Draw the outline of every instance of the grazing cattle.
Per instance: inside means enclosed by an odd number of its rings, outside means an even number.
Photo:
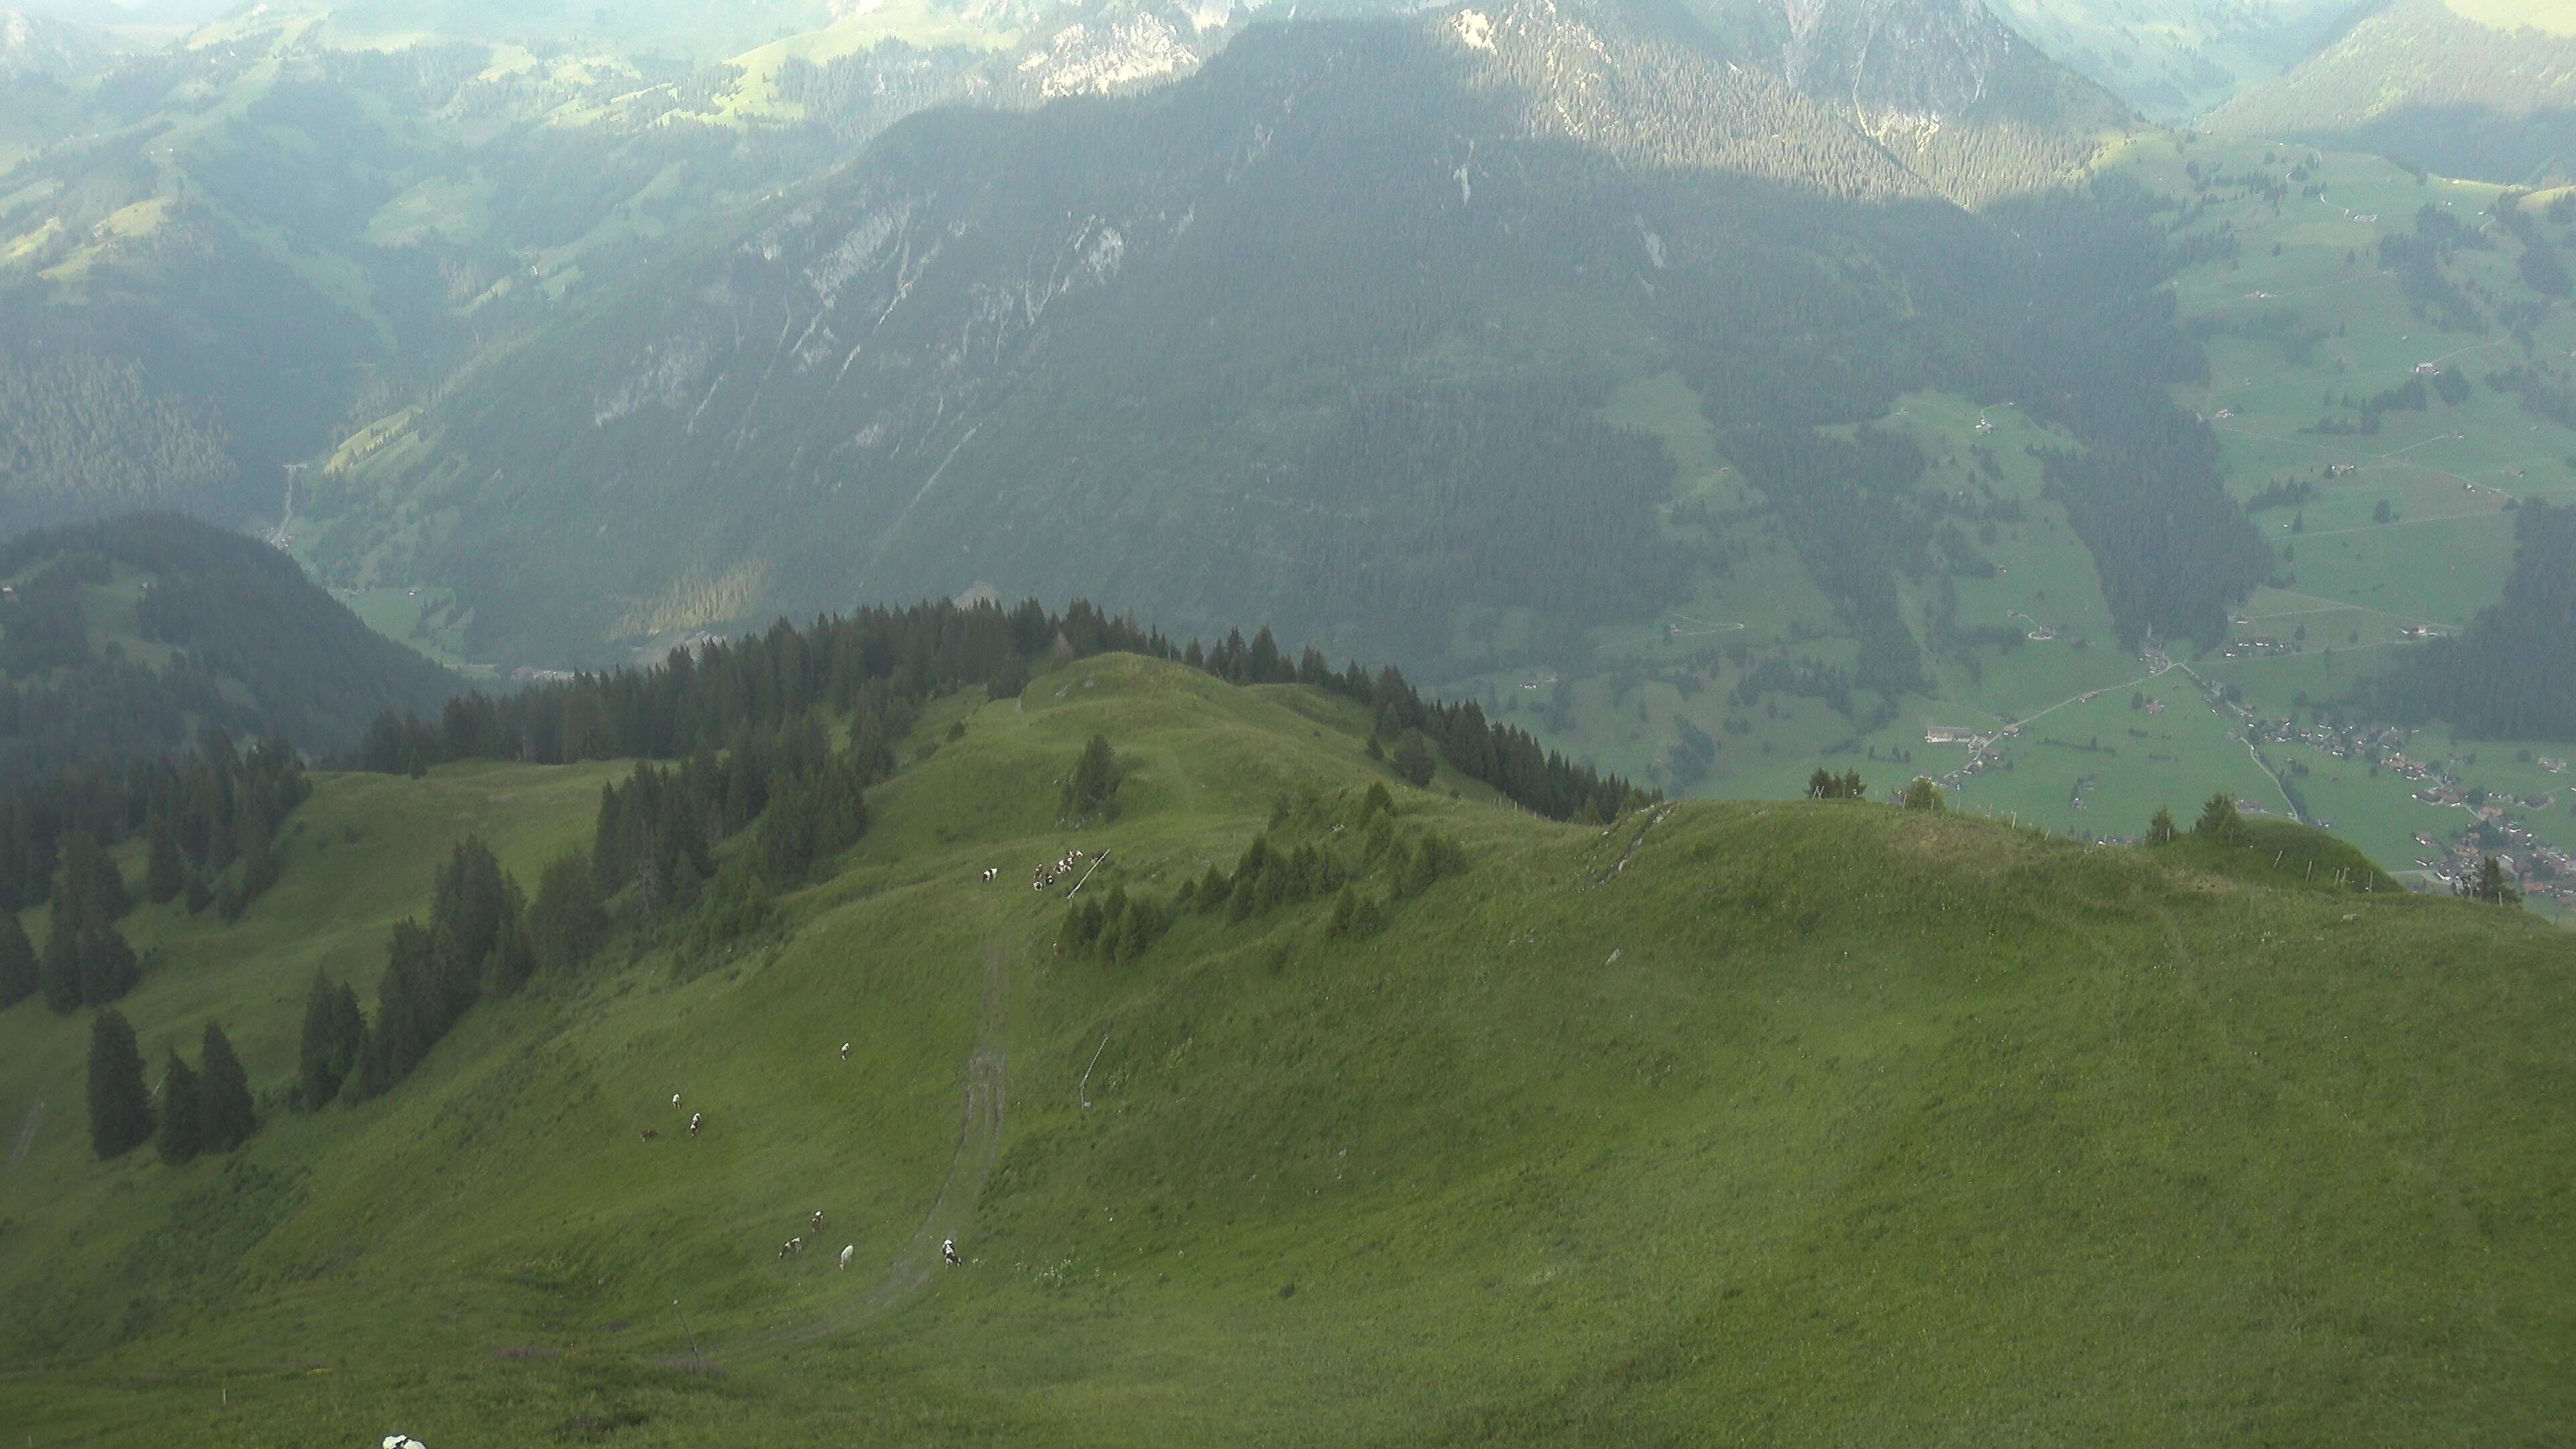
[[[855,1245],[848,1245],[840,1252],[838,1261],[840,1269],[846,1270],[850,1265],[853,1259],[855,1251]]]
[[[847,1061],[851,1055],[852,1043],[846,1042],[841,1045],[839,1055],[842,1060]]]
[[[689,1123],[688,1130],[692,1137],[699,1135],[702,1126],[703,1118],[703,1113],[693,1113]]]
[[[958,1252],[953,1238],[945,1238],[942,1245],[942,1254],[946,1263],[952,1266],[960,1265],[962,1261]]]
[[[810,1220],[812,1227],[818,1231],[825,1226],[825,1211],[817,1209],[812,1215]]]
[[[382,1441],[382,1449],[427,1449],[421,1441],[400,1433],[386,1436]]]
[[[641,1140],[649,1142],[657,1140],[660,1134],[656,1129],[643,1129],[639,1135]]]
[[[675,1092],[671,1098],[671,1105],[675,1107],[682,1105],[682,1094]]]

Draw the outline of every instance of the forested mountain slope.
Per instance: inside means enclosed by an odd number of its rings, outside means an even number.
[[[432,709],[458,686],[455,676],[372,632],[276,548],[175,515],[147,514],[26,534],[0,545],[0,707],[0,789],[26,783],[42,772],[95,759],[174,752],[216,728],[240,738],[275,734],[316,753],[351,747],[368,721],[387,707]]]
[[[1732,531],[1717,500],[1678,495],[1667,454],[1599,418],[1609,392],[1637,375],[1677,372],[1865,642],[1857,669],[1872,689],[1907,686],[1922,642],[1895,605],[1894,574],[1922,569],[1948,503],[1913,492],[1921,457],[1865,429],[1906,388],[1935,386],[2022,403],[2098,447],[2053,464],[2089,538],[2123,537],[2106,568],[2123,635],[2218,633],[2227,597],[2257,571],[2241,517],[2215,489],[2206,434],[2140,385],[2198,365],[2153,288],[2170,262],[2139,205],[2118,195],[2024,196],[1972,216],[1843,113],[1790,85],[1773,52],[1700,29],[1524,5],[1410,21],[1257,27],[1196,76],[1144,97],[1062,104],[1032,118],[951,110],[914,119],[737,243],[656,277],[484,368],[319,482],[315,554],[338,577],[438,578],[478,605],[478,650],[579,651],[856,597],[1113,591],[1186,631],[1268,616],[1290,637],[1423,663],[1444,657],[1461,610],[1526,608],[1555,630],[1654,614],[1726,559]],[[2068,152],[1996,131],[1943,177],[2001,197],[2054,183]],[[528,565],[549,536],[583,537],[583,558]]]
[[[546,322],[562,300],[621,275],[681,237],[832,166],[893,120],[942,101],[1015,106],[1053,95],[1125,90],[1188,69],[1232,34],[1236,12],[1164,4],[857,7],[802,0],[752,5],[526,6],[465,2],[431,7],[364,3],[256,5],[155,46],[36,16],[0,19],[0,321],[19,380],[0,379],[0,437],[23,435],[55,465],[35,482],[0,458],[0,532],[153,503],[231,522],[282,518],[280,466],[327,454],[361,425],[424,395],[476,351]],[[205,465],[164,468],[139,455],[185,443]],[[101,426],[64,427],[62,396],[79,397]]]
[[[2357,0],[1997,0],[1995,11],[2018,32],[2054,58],[2113,91],[2154,121],[2170,125],[2191,121],[2296,64],[2355,11]]]
[[[2081,173],[2106,139],[2137,129],[2134,116],[2112,94],[2051,58],[2000,21],[1983,0],[1833,0],[1803,5],[1766,0],[1702,0],[1723,32],[1760,37],[1787,81],[1821,104],[1851,119],[1905,165],[1963,204],[2065,181]],[[1996,166],[1998,154],[2014,158],[2006,168]]]
[[[2213,115],[2210,126],[2225,133],[2382,154],[2443,175],[2522,185],[2555,185],[2576,177],[2576,13],[2546,4],[2527,6],[2482,0],[2389,0],[2278,80],[2239,98]]]
[[[2360,1374],[2377,1431],[2408,1443],[2544,1442],[2570,1417],[2576,1237],[2559,1170],[2576,1141],[2563,1047],[2576,942],[2512,911],[2304,881],[2314,839],[2287,827],[2258,851],[2195,836],[2157,849],[2092,849],[1973,819],[1850,802],[1685,805],[1570,827],[1497,805],[1447,769],[1416,790],[1364,755],[1368,711],[1303,687],[1242,688],[1129,655],[1047,666],[1024,688],[941,693],[894,743],[850,844],[777,893],[655,903],[621,843],[641,805],[724,789],[724,770],[458,763],[410,777],[327,776],[285,827],[285,875],[237,924],[137,906],[124,928],[158,964],[119,1008],[154,1082],[220,1023],[259,1098],[249,1144],[170,1165],[148,1148],[97,1161],[84,1102],[93,1016],[0,1011],[1,1416],[41,1444],[215,1443],[534,1442],[1503,1444],[1932,1443],[1962,1430],[1989,1444],[2304,1442],[2348,1433]],[[468,884],[541,883],[527,918],[605,881],[607,935],[519,980],[496,974],[402,1080],[297,1111],[314,1066],[328,1084],[344,987],[362,1039],[405,1011],[402,981],[474,930]],[[719,882],[755,878],[771,828],[755,818],[715,849]],[[872,715],[813,719],[831,772],[854,767]],[[1101,866],[1077,899],[1024,886],[1076,849]],[[861,671],[861,698],[931,666],[910,647]],[[1106,796],[1075,795],[1097,739]]]

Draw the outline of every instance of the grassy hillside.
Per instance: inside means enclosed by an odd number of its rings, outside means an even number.
[[[2416,897],[2313,888],[2258,851],[2085,849],[1980,821],[1854,804],[1696,804],[1580,830],[1433,789],[1396,791],[1398,824],[1462,841],[1466,872],[1396,906],[1380,934],[1328,940],[1322,904],[1229,922],[1189,915],[1144,958],[1114,967],[1055,949],[1067,907],[1021,880],[1070,846],[1111,853],[1105,883],[1158,892],[1234,858],[1257,832],[1330,842],[1373,780],[1355,710],[1295,688],[1243,689],[1116,655],[1043,676],[1017,701],[948,700],[924,719],[863,843],[789,905],[787,936],[695,975],[648,951],[479,1011],[387,1100],[271,1122],[231,1161],[92,1163],[79,1105],[82,1028],[23,1006],[0,1020],[0,1266],[0,1415],[33,1443],[345,1444],[401,1428],[434,1443],[1500,1443],[2334,1441],[2360,1411],[2405,1443],[2543,1442],[2570,1418],[2576,1251],[2555,1168],[2576,1138],[2561,1040],[2576,946],[2523,915]],[[520,874],[585,833],[605,768],[478,767],[325,782],[296,820],[286,881],[230,931],[138,914],[128,929],[164,956],[128,1006],[150,1056],[220,1015],[265,1089],[290,1071],[297,1005],[317,965],[371,982],[384,925],[426,902],[430,858],[470,825]],[[1129,768],[1116,823],[1068,833],[1053,821],[1062,778],[1095,732]],[[831,1216],[815,1252],[775,1255],[818,1206]],[[953,1234],[967,1266],[939,1271],[935,1244]]]

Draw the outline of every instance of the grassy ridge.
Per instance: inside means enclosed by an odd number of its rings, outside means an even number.
[[[1376,779],[1346,708],[1298,689],[1233,690],[1179,670],[1111,657],[1045,676],[1022,700],[935,709],[838,873],[789,901],[794,936],[689,978],[651,954],[481,1010],[385,1103],[272,1124],[233,1162],[87,1161],[74,1027],[24,1008],[0,1018],[0,1136],[49,1100],[28,1159],[0,1173],[0,1296],[41,1305],[1,1329],[0,1416],[39,1443],[338,1444],[401,1427],[432,1442],[1096,1443],[2325,1442],[2362,1414],[2405,1443],[2543,1440],[2570,1416],[2572,1237],[2554,1169],[2575,1136],[2562,1043],[2572,945],[2524,916],[2420,898],[2314,889],[2258,852],[2088,850],[1986,822],[1843,804],[1691,804],[1602,831],[1553,826],[1473,798],[1398,790],[1402,822],[1460,838],[1472,862],[1361,942],[1326,942],[1320,904],[1235,924],[1189,915],[1142,961],[1112,968],[1050,950],[1063,907],[1018,879],[1071,844],[1108,850],[1123,885],[1158,892],[1238,853],[1276,808],[1320,822]],[[261,1084],[277,1083],[313,962],[372,978],[383,920],[423,903],[443,837],[475,821],[520,874],[586,829],[601,770],[478,767],[411,781],[332,778],[299,816],[307,852],[237,931],[158,935],[167,963],[130,1002],[148,1052],[220,1010]],[[1007,1045],[1007,1121],[990,1178],[960,1145],[960,1081],[979,1036]],[[1129,767],[1115,824],[1070,834],[1053,821],[1062,776],[1095,731]],[[936,1223],[971,1260],[910,1290]],[[833,1219],[817,1253],[774,1256],[818,1205]],[[681,1137],[673,1090],[710,1125]],[[672,1297],[718,1372],[698,1370]]]

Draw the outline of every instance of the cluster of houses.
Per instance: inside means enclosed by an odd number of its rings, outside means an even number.
[[[2019,724],[2005,726],[1999,731],[1984,731],[1963,727],[1927,727],[1924,738],[1927,745],[1966,745],[1969,749],[1968,758],[1954,770],[1930,777],[1945,790],[1957,792],[1967,779],[2009,767],[2004,758],[2004,742],[2020,733]],[[1896,793],[1901,801],[1902,788]]]
[[[2304,652],[2304,646],[2295,640],[2285,640],[2263,635],[2253,635],[2231,639],[2222,649],[2222,656],[2230,659],[2285,656]],[[2427,624],[2410,624],[2399,627],[2398,635],[2402,640],[2419,641],[2444,638],[2447,632],[2439,626]],[[2230,621],[2242,628],[2250,622],[2240,617]]]
[[[2426,852],[2417,858],[2418,866],[2447,886],[2475,878],[2486,858],[2492,854],[2508,881],[2530,899],[2576,910],[2576,856],[2534,834],[2526,825],[2505,819],[2502,810],[2489,806],[2479,813],[2505,840],[2501,849],[2483,842],[2474,830],[2465,830],[2446,845],[2419,831],[2412,838]]]

